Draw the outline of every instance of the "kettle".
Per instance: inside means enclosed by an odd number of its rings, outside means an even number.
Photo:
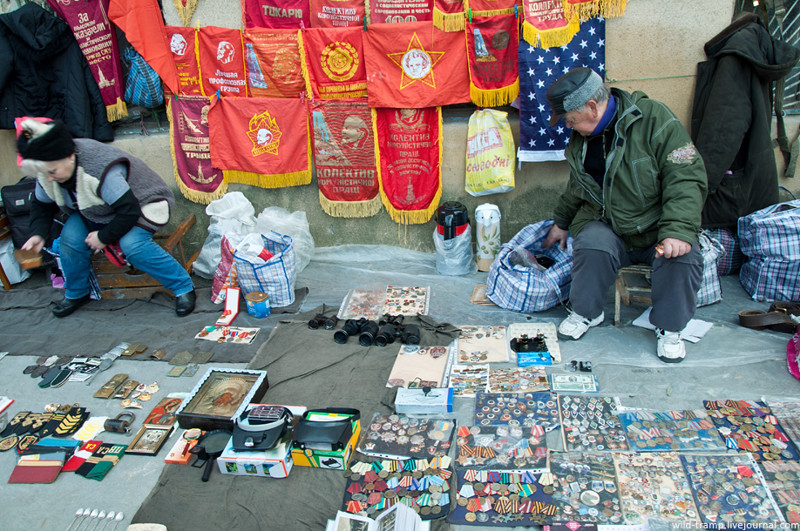
[[[442,235],[444,240],[448,240],[463,233],[469,225],[469,219],[468,212],[465,206],[459,202],[455,201],[449,201],[442,204],[437,208],[436,212],[437,232]]]

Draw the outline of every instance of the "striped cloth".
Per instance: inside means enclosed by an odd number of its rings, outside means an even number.
[[[266,250],[275,256],[266,261],[259,257],[243,253],[237,250],[234,251],[234,261],[237,273],[237,280],[243,296],[252,291],[260,291],[269,295],[269,303],[271,307],[281,307],[293,304],[295,295],[294,288],[296,277],[296,256],[291,237],[272,231],[261,235]]]
[[[723,252],[719,258],[717,264],[717,271],[719,276],[729,275],[738,273],[746,259],[740,248],[738,234],[730,229],[722,228],[716,228],[714,229],[704,229],[705,234],[711,239],[718,242],[722,246]]]
[[[572,237],[568,237],[567,244],[563,251],[557,244],[547,251],[543,246],[546,235],[553,224],[553,220],[545,220],[534,224],[528,225],[519,232],[507,243],[502,246],[488,273],[486,292],[487,298],[502,308],[520,312],[529,313],[546,310],[568,299],[573,261]],[[543,255],[551,259],[555,262],[544,270],[521,264],[529,256]]]
[[[800,301],[800,199],[776,204],[738,219],[738,228],[741,250],[750,260],[743,265],[740,272],[740,282],[755,301]]]

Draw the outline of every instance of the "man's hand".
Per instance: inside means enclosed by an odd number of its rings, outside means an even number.
[[[686,254],[690,252],[692,247],[690,243],[674,238],[669,237],[664,239],[661,243],[656,246],[656,252],[668,259],[671,258],[675,258]]]
[[[545,249],[550,249],[555,243],[559,242],[559,246],[562,250],[565,248],[568,235],[568,231],[560,228],[555,224],[553,224],[547,234],[544,244]]]
[[[92,249],[96,252],[100,252],[107,245],[99,240],[97,231],[93,231],[88,234],[84,242]]]
[[[40,252],[45,244],[45,240],[40,236],[34,235],[27,240],[23,245],[21,249],[24,250],[28,250],[36,252]]]

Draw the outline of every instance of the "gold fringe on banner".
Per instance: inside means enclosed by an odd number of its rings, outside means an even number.
[[[559,28],[544,30],[538,29],[527,21],[523,21],[522,36],[523,40],[535,47],[547,48],[564,46],[570,42],[574,36],[580,29],[580,19],[577,17],[572,17],[566,26]]]
[[[180,18],[182,26],[189,26],[192,17],[197,6],[198,0],[185,0],[185,7],[184,4],[184,0],[173,0],[175,7]]]
[[[433,26],[445,32],[452,32],[463,31],[465,28],[465,15],[463,12],[457,13],[446,13],[434,7],[433,12]]]
[[[443,143],[443,128],[441,107],[437,107],[438,125],[438,157],[439,161],[438,176],[438,185],[436,193],[428,207],[424,209],[411,211],[398,209],[393,206],[390,201],[384,190],[381,169],[377,128],[376,112],[374,108],[372,110],[373,119],[372,120],[374,133],[376,138],[375,147],[375,155],[376,159],[381,199],[392,220],[402,225],[426,223],[432,217],[439,205],[442,191],[441,167]]]
[[[119,120],[128,116],[127,106],[124,100],[119,97],[117,97],[116,103],[106,106],[107,118],[109,122],[113,122]]]
[[[499,15],[514,14],[514,7],[511,8],[501,9],[481,11],[472,11],[472,16],[480,16],[487,17]],[[465,7],[465,13],[467,8]]]
[[[305,55],[303,36],[302,30],[298,30],[298,45],[300,58],[301,72],[305,82],[306,89],[306,93],[310,98],[314,94],[312,90],[310,78],[306,61],[306,53]]]
[[[226,182],[240,183],[265,188],[276,188],[305,185],[311,183],[311,170],[306,170],[282,174],[269,175],[236,170],[224,170],[223,174]]]
[[[204,192],[196,190],[190,188],[184,183],[179,174],[175,149],[174,134],[174,127],[172,121],[172,113],[170,107],[170,101],[167,97],[167,112],[170,123],[170,151],[173,163],[174,171],[174,175],[179,189],[184,197],[193,202],[207,205],[212,201],[221,198],[227,191],[228,183],[223,180],[214,192]]]
[[[334,201],[329,199],[323,195],[321,190],[319,193],[321,207],[325,213],[333,217],[354,218],[361,218],[370,217],[378,213],[382,207],[381,197],[377,195],[372,199],[361,201]]]
[[[480,89],[470,82],[470,94],[472,102],[479,107],[494,107],[511,104],[519,95],[519,78],[511,85],[496,89]]]
[[[580,20],[587,20],[598,16],[599,15],[605,18],[619,17],[623,15],[627,4],[627,0],[593,0],[589,1],[575,0],[563,0],[564,12],[566,18],[571,20],[573,17],[578,16]]]

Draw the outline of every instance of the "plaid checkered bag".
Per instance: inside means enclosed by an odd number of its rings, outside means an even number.
[[[698,242],[704,265],[701,286],[697,293],[697,307],[703,306],[718,302],[722,300],[722,295],[717,266],[719,258],[724,255],[725,251],[720,242],[711,237],[707,231],[703,230],[698,234]]]
[[[294,288],[296,277],[296,256],[291,237],[272,231],[266,234],[261,234],[265,250],[273,256],[266,261],[260,257],[235,250],[233,254],[237,276],[237,280],[243,296],[252,291],[260,291],[268,294],[271,307],[280,307],[287,306],[293,303],[295,297]]]
[[[572,237],[568,237],[565,249],[561,250],[557,244],[550,249],[544,249],[544,241],[553,221],[545,220],[534,224],[528,225],[515,235],[509,242],[502,245],[498,254],[490,267],[487,280],[486,293],[487,298],[502,308],[520,312],[529,313],[546,310],[568,299],[573,261]],[[554,261],[552,265],[542,270],[538,268],[521,264],[525,254],[544,256]]]
[[[733,230],[722,228],[716,228],[714,229],[704,229],[704,231],[712,240],[716,240],[722,246],[723,252],[717,262],[717,269],[718,275],[723,276],[738,273],[746,258],[740,249],[738,236]]]
[[[153,68],[148,64],[142,56],[131,47],[128,47],[124,52],[124,56],[126,60],[130,65],[128,74],[126,80],[126,85],[124,97],[125,101],[131,104],[147,108],[154,108],[164,103],[164,94],[160,78]]]
[[[738,219],[738,228],[741,251],[750,258],[742,267],[739,275],[741,284],[755,301],[800,301],[800,221],[800,199],[776,204]]]

